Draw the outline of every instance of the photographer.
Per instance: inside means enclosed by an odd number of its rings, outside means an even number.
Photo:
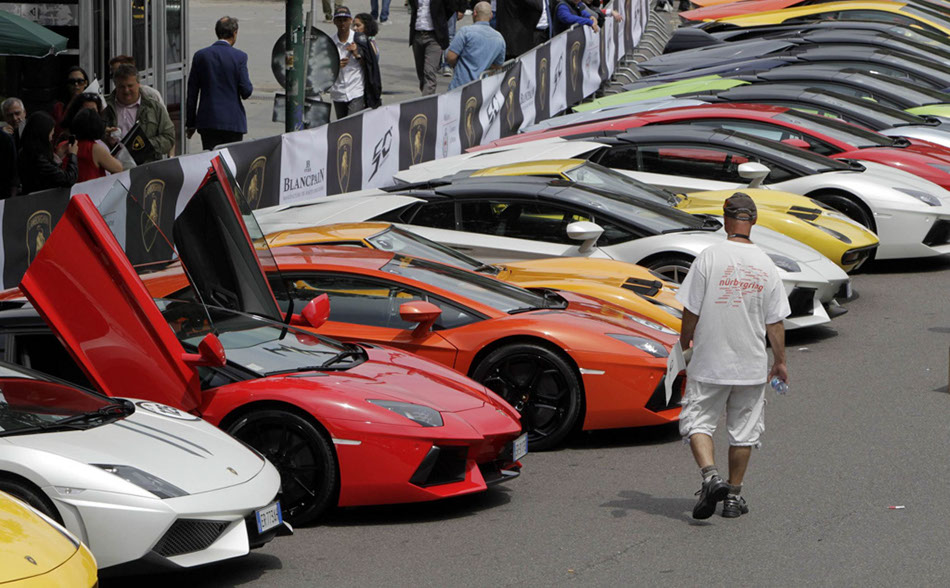
[[[51,188],[72,186],[78,179],[77,155],[79,147],[74,137],[65,146],[64,152],[57,157],[53,151],[52,143],[55,125],[54,119],[44,112],[36,112],[28,117],[21,139],[21,146],[18,158],[19,173],[23,193],[27,194]]]

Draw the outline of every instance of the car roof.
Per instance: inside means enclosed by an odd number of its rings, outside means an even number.
[[[317,240],[346,241],[360,241],[392,227],[390,223],[380,222],[356,222],[354,223],[336,223],[303,228],[280,231],[268,234],[266,238],[269,246],[276,247],[297,243],[301,239],[311,238]]]
[[[328,267],[335,267],[348,270],[357,269],[377,271],[392,259],[394,254],[390,252],[367,248],[323,246],[309,245],[289,245],[274,248],[272,252],[282,272],[289,272],[317,265]]]
[[[587,161],[583,159],[561,159],[557,160],[543,160],[519,162],[485,168],[471,174],[471,177],[487,177],[529,175],[553,175],[566,173]]]

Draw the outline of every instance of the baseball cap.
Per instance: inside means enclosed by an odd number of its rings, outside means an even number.
[[[333,15],[333,19],[342,18],[353,18],[350,9],[346,6],[341,5],[336,7]]]
[[[744,221],[755,220],[757,216],[757,211],[755,203],[751,197],[742,192],[737,192],[725,200],[723,207],[724,216]]]

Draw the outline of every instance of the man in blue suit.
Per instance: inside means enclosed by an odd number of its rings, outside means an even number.
[[[215,32],[218,39],[214,44],[195,53],[188,82],[187,96],[186,125],[187,136],[191,139],[196,129],[201,136],[203,149],[210,150],[221,144],[240,141],[247,130],[246,115],[242,100],[250,97],[253,89],[248,73],[246,53],[234,48],[238,29],[238,19],[226,16],[218,20],[215,26]]]

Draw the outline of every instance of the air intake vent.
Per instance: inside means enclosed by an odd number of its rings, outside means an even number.
[[[654,296],[662,289],[662,283],[658,280],[649,280],[631,277],[624,282],[625,283],[621,286],[626,289],[631,290],[640,295],[649,297]]]
[[[154,551],[165,557],[169,557],[204,550],[216,541],[229,525],[230,522],[180,519],[176,521],[155,546]]]

